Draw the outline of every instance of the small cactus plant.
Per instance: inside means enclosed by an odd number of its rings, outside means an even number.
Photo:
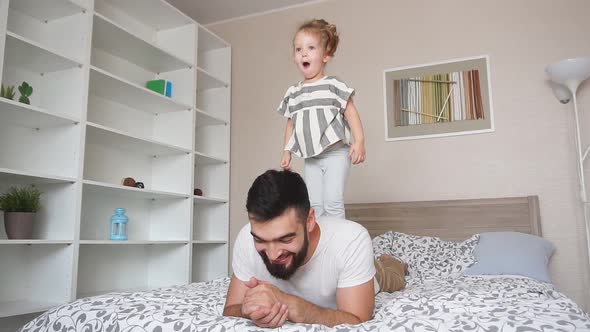
[[[3,84],[1,84],[0,95],[0,97],[5,98],[12,100],[14,100],[13,99],[15,95],[14,86],[6,86]]]
[[[23,82],[18,88],[19,92],[21,93],[21,97],[19,98],[19,102],[27,104],[30,104],[30,101],[28,97],[33,93],[33,88],[27,82]]]

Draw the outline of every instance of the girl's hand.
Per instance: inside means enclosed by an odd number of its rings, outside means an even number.
[[[352,158],[351,159],[353,164],[359,164],[365,161],[366,157],[366,153],[364,143],[360,142],[356,142],[351,145],[348,156]]]
[[[290,164],[291,162],[291,152],[289,151],[283,151],[283,154],[281,160],[280,167],[283,169],[290,170],[291,168]]]

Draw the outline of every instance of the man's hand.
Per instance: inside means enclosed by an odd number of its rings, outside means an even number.
[[[282,326],[288,317],[288,307],[279,300],[282,296],[282,292],[272,284],[259,281],[252,276],[249,281],[243,284],[248,288],[245,294],[242,306],[242,314],[250,319],[258,326],[268,328],[274,328]]]
[[[248,315],[255,325],[266,328],[278,328],[284,324],[288,317],[288,309],[287,305],[277,302],[271,309],[266,308],[260,309]]]
[[[252,313],[258,310],[265,309],[270,309],[275,303],[265,303],[264,305],[261,303],[255,302],[251,300],[249,304],[246,304],[246,299],[247,301],[248,296],[255,287],[259,285],[260,282],[254,277],[251,277],[248,282],[243,283],[248,289],[246,290],[242,304],[242,315],[249,317],[251,313]]]

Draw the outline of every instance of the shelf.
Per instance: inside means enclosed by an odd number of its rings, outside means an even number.
[[[181,241],[183,240],[175,241],[134,241],[130,240],[124,241],[99,240],[98,240],[80,240],[80,245],[155,245],[162,244],[166,245],[175,244],[181,244],[185,245],[188,244],[188,241]]]
[[[53,114],[44,109],[22,103],[4,98],[0,98],[0,113],[2,117],[2,122],[12,123],[13,124],[28,128],[36,129],[58,127],[68,125],[78,124],[79,120],[68,117],[69,116]]]
[[[214,245],[227,244],[227,241],[223,240],[196,240],[192,241],[192,244],[206,244],[204,245],[210,244]]]
[[[6,34],[5,61],[8,65],[27,69],[29,71],[40,73],[54,72],[82,66],[82,62],[66,56],[42,46],[37,43],[9,31]]]
[[[121,131],[103,126],[95,123],[87,122],[87,137],[89,141],[97,144],[116,147],[116,148],[133,152],[139,152],[147,155],[156,156],[183,154],[190,153],[190,150],[155,141],[150,139],[145,139],[129,135]]]
[[[196,119],[196,126],[199,127],[213,125],[227,125],[228,123],[229,122],[225,120],[198,109],[195,109]]]
[[[205,70],[197,66],[197,91],[201,91],[211,89],[228,87],[229,85],[228,83],[216,77]]]
[[[21,315],[39,312],[43,312],[63,304],[63,303],[46,302],[36,301],[10,301],[6,302],[0,302],[0,318],[12,316],[17,315]]]
[[[10,8],[20,11],[30,16],[38,19],[42,21],[49,21],[73,15],[81,12],[85,10],[80,4],[75,1],[63,0],[45,0],[41,1],[37,0],[10,0]]]
[[[0,168],[0,182],[10,183],[31,184],[41,184],[64,183],[72,183],[76,182],[76,178],[71,178],[51,175],[34,172],[29,172],[14,170],[12,169]]]
[[[9,287],[0,288],[0,320],[14,321],[12,316],[43,312],[62,305],[75,298],[117,292],[135,292],[190,283],[193,278],[204,280],[228,275],[230,213],[229,194],[231,99],[231,46],[214,33],[199,24],[164,0],[0,0],[4,6],[4,55],[0,67],[5,84],[32,83],[34,90],[31,106],[18,102],[19,92],[13,100],[0,98],[0,128],[4,145],[17,147],[2,152],[10,158],[0,162],[0,187],[35,185],[44,192],[43,227],[36,229],[34,239],[9,240],[5,234],[0,237],[0,264],[12,267],[1,271],[0,279],[11,283]],[[116,207],[124,207],[130,219],[129,241],[109,241],[109,220]],[[154,78],[172,81],[175,89],[171,98],[148,89],[146,83]],[[129,175],[144,182],[146,188],[124,187],[120,181]],[[195,187],[201,188],[206,196],[192,195]]]
[[[156,30],[164,30],[179,27],[190,24],[194,24],[194,21],[175,7],[165,1],[157,0],[127,0],[123,1],[117,0],[103,0],[104,2],[109,4],[118,11],[126,12],[125,14],[134,18],[145,25]]]
[[[214,197],[200,196],[195,195],[193,196],[194,200],[194,204],[222,204],[227,203],[227,199]]]
[[[219,37],[209,30],[203,26],[199,26],[198,39],[199,47],[199,52],[205,52],[210,51],[216,49],[229,47],[229,45]]]
[[[160,191],[123,186],[88,180],[83,180],[84,188],[84,193],[91,193],[107,195],[119,195],[125,197],[133,197],[147,199],[188,199],[190,195]]]
[[[206,154],[198,152],[195,151],[195,161],[197,165],[219,164],[226,164],[228,160],[225,160],[215,157],[210,156]]]
[[[157,46],[141,38],[109,19],[95,12],[94,20],[93,35],[93,47],[100,49],[144,68],[154,73],[160,73],[182,69],[187,69],[193,67],[189,62],[181,59],[163,50]],[[138,5],[138,9],[145,6]]]
[[[89,244],[81,245],[79,252],[77,295],[81,296],[98,292],[126,291],[130,289],[145,288],[149,289],[174,285],[186,284],[188,280],[186,273],[188,269],[188,256],[190,252],[190,241],[186,240],[181,242],[149,241],[128,245],[121,241],[116,244],[111,243],[101,244]],[[117,278],[111,278],[116,274]]]
[[[51,244],[60,245],[70,245],[74,242],[73,241],[63,240],[40,240],[28,239],[25,239],[21,240],[0,240],[0,245],[17,245],[15,244],[23,245],[21,244],[30,245],[40,244],[43,245]]]
[[[205,281],[220,277],[228,277],[228,245],[225,243],[207,244],[203,245],[198,243],[193,244],[192,269],[192,281],[194,282]]]
[[[191,106],[176,101],[172,99],[140,86],[115,76],[97,67],[91,66],[90,77],[90,93],[95,95],[130,107],[139,110],[155,114],[178,111],[186,111],[191,109]]]

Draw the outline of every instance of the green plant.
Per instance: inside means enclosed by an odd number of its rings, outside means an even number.
[[[1,86],[0,93],[0,97],[6,98],[12,100],[14,100],[13,99],[15,95],[15,87],[2,84]]]
[[[20,188],[12,187],[5,193],[0,196],[0,210],[7,212],[37,212],[40,208],[40,199],[41,193],[36,187],[31,186],[29,187],[24,187]]]
[[[18,101],[26,104],[30,104],[30,101],[28,97],[33,93],[33,88],[27,82],[23,82],[18,88],[18,89],[21,94],[21,96]]]

